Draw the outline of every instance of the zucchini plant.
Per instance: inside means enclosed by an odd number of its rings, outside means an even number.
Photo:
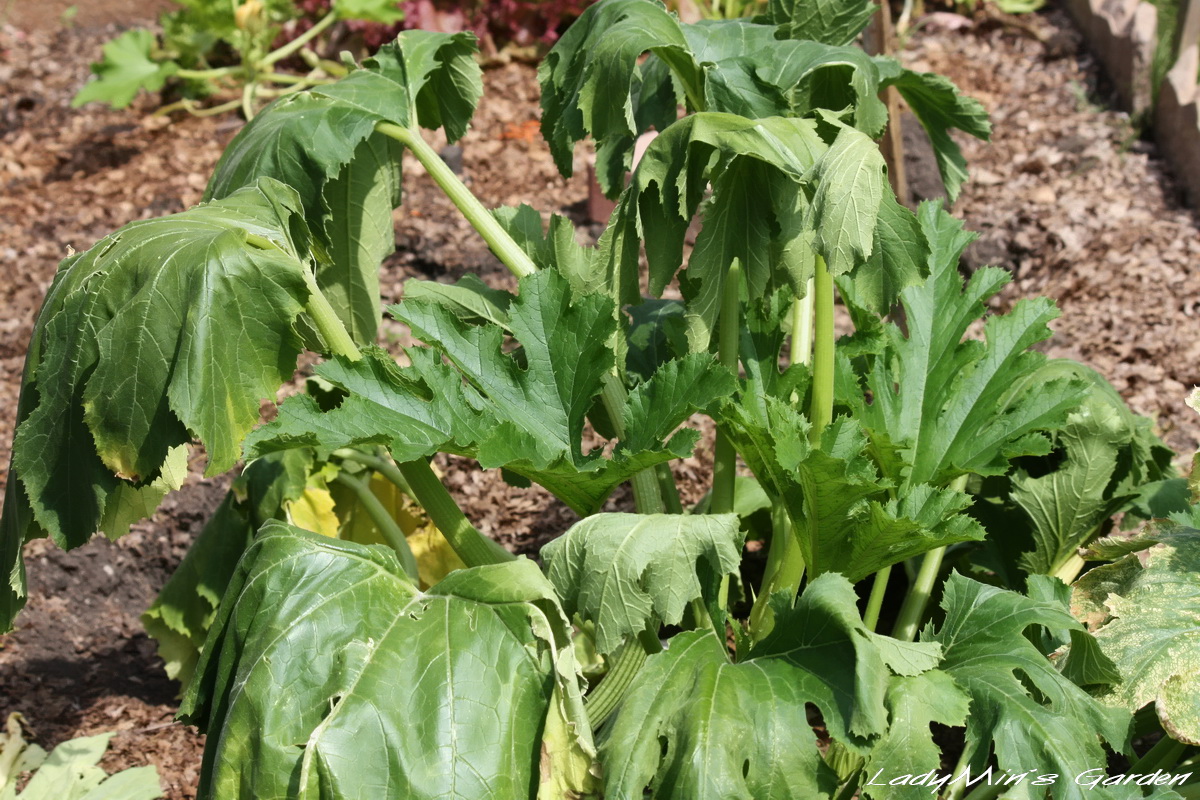
[[[74,548],[98,530],[117,537],[179,483],[188,443],[204,443],[210,474],[249,464],[147,619],[186,688],[180,714],[208,733],[200,790],[202,797],[879,798],[1195,796],[1199,567],[1186,483],[1171,471],[1170,453],[1095,372],[1038,353],[1057,311],[1048,299],[1021,300],[1006,313],[987,313],[1008,275],[990,267],[963,281],[956,265],[971,236],[936,203],[910,212],[892,195],[875,141],[887,119],[878,91],[895,85],[927,128],[952,197],[967,175],[950,129],[987,137],[986,115],[942,77],[913,72],[851,46],[872,11],[866,1],[770,2],[763,17],[686,25],[651,0],[601,0],[571,27],[541,65],[543,133],[564,173],[580,140],[595,141],[600,182],[618,206],[596,246],[578,245],[571,222],[527,208],[485,209],[421,137],[422,126],[461,137],[483,89],[470,35],[409,31],[337,82],[281,97],[246,126],[226,151],[198,208],[131,224],[63,263],[42,309],[28,356],[0,538],[7,579],[0,587],[0,623],[10,624],[25,598],[21,544],[39,535]],[[451,286],[411,280],[390,313],[420,340],[398,359],[373,344],[380,313],[378,265],[391,248],[404,149],[421,163],[519,282],[514,294],[469,277]],[[514,557],[473,527],[429,464],[436,452],[466,457],[520,485],[541,484],[581,517],[532,560]],[[699,434],[682,426],[698,412],[718,425],[711,493],[698,508],[683,509],[669,465],[692,452]],[[289,378],[302,348],[326,355],[309,387],[259,425],[259,403]],[[1132,539],[1107,537],[1116,513],[1179,518]],[[628,480],[637,513],[600,513],[605,498]],[[839,294],[855,331],[837,340],[833,320]],[[627,182],[636,137],[659,130]],[[424,548],[446,555],[435,570],[413,553],[420,528]],[[767,547],[760,577],[744,546],[748,536]],[[703,225],[689,254],[684,233],[697,214]],[[1139,755],[1134,739],[1159,742]]]

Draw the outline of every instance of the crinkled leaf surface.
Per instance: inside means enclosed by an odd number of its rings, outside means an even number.
[[[173,74],[178,67],[174,62],[153,60],[154,34],[144,29],[133,29],[125,32],[105,44],[102,49],[104,59],[92,65],[92,71],[97,77],[82,88],[74,97],[71,104],[73,108],[95,101],[106,102],[114,108],[125,108],[142,89],[153,92],[162,88],[167,78]]]
[[[242,130],[225,151],[208,186],[206,198],[221,198],[265,175],[276,178],[298,190],[306,215],[329,259],[318,269],[318,282],[356,342],[373,342],[380,315],[378,272],[380,261],[395,247],[391,210],[400,203],[400,144],[374,130],[377,123],[388,122],[404,127],[444,127],[451,142],[464,134],[482,88],[473,35],[407,31],[338,82],[291,94],[270,105]]]
[[[849,391],[840,383],[839,392],[866,429],[877,452],[889,455],[880,460],[887,477],[898,482],[942,484],[963,473],[1002,474],[1013,456],[1049,453],[1050,440],[1038,431],[1059,428],[1087,394],[1085,383],[1066,376],[1042,383],[1037,390],[1017,394],[1009,391],[1046,361],[1044,356],[1028,348],[1051,335],[1046,323],[1059,315],[1052,302],[1043,298],[1019,301],[1007,315],[991,315],[985,320],[985,341],[962,339],[969,326],[986,312],[985,301],[1010,279],[1005,271],[987,268],[975,272],[965,287],[957,271],[958,257],[972,237],[936,204],[923,204],[918,215],[930,249],[928,279],[901,292],[901,301],[907,313],[907,335],[891,322],[884,327],[885,347],[872,361],[864,386]],[[838,368],[845,376],[854,374],[854,367],[843,357]]]
[[[1015,773],[1033,769],[1043,773],[1074,776],[1107,764],[1102,740],[1118,752],[1127,749],[1131,716],[1128,712],[1104,706],[1058,672],[1025,635],[1028,627],[1038,625],[1054,629],[1079,629],[1081,625],[1056,602],[1039,601],[1013,592],[981,584],[953,573],[945,584],[942,602],[946,617],[940,627],[929,626],[921,633],[920,641],[941,643],[943,649],[940,667],[972,698],[967,724],[967,746],[973,754],[969,765],[976,773],[983,768],[993,747],[999,767]],[[1052,785],[1053,797],[1077,800],[1096,796],[1104,787],[1092,790],[1066,779]],[[1023,784],[1013,787],[1009,796],[1020,799],[1038,797],[1042,789]]]
[[[63,262],[42,308],[28,355],[4,518],[0,528],[10,578],[3,591],[8,597],[24,595],[18,552],[22,540],[49,533],[61,547],[79,546],[105,523],[126,522],[138,507],[152,507],[163,492],[146,485],[160,478],[172,452],[198,435],[209,452],[209,475],[228,469],[237,459],[242,439],[259,420],[259,404],[292,375],[301,344],[292,326],[308,297],[304,262],[308,248],[299,201],[290,188],[267,179],[228,198],[167,217],[131,223],[88,250]],[[16,599],[3,601],[9,613],[16,613]]]
[[[399,462],[443,451],[477,458],[485,468],[503,468],[542,484],[582,514],[594,512],[614,487],[642,469],[692,452],[695,432],[672,433],[693,412],[707,408],[733,390],[733,377],[705,354],[670,362],[629,396],[625,409],[626,437],[609,458],[581,451],[584,421],[614,360],[608,343],[618,328],[611,300],[598,294],[573,300],[563,277],[544,269],[521,281],[520,294],[508,305],[508,328],[522,347],[515,355],[503,352],[504,330],[492,324],[471,325],[440,303],[409,299],[392,311],[433,349],[410,349],[413,366],[403,371],[378,350],[358,363],[331,362],[318,369],[322,376],[351,393],[338,409],[324,414],[311,399],[299,397],[282,404],[278,420],[255,433],[247,443],[252,455],[295,446],[314,446],[326,451],[354,444],[387,444]]]
[[[1115,662],[1123,680],[1100,697],[1106,702],[1134,711],[1152,702],[1166,731],[1179,741],[1200,745],[1200,531],[1192,528],[1165,525],[1153,535],[1160,543],[1144,553],[1144,563],[1135,552],[1086,572],[1073,586],[1072,606],[1076,615],[1088,622],[1104,654]]]
[[[781,608],[774,633],[740,663],[731,663],[725,644],[710,632],[687,632],[673,637],[666,651],[649,658],[620,705],[601,745],[607,798],[639,798],[647,786],[658,798],[827,798],[837,786],[837,775],[821,760],[804,709],[807,702],[819,707],[831,735],[857,749],[883,732],[887,717],[882,701],[890,664],[906,662],[918,672],[936,663],[937,649],[913,644],[903,656],[861,625],[851,585],[838,575],[814,579],[792,610]]]
[[[595,621],[595,643],[600,654],[610,654],[628,637],[651,627],[679,624],[689,601],[702,598],[702,583],[698,574],[699,562],[706,561],[712,574],[723,576],[735,573],[739,567],[742,535],[736,515],[651,515],[610,513],[593,515],[573,525],[566,533],[543,547],[541,553],[549,580],[555,586],[566,613]]]
[[[551,588],[531,561],[458,571],[426,594],[414,588],[390,550],[328,539],[272,522],[264,529],[239,566],[181,712],[209,733],[200,792],[216,797],[447,798],[532,797],[538,784],[542,732],[556,685],[577,696],[574,671],[559,669],[560,659],[569,658],[570,642]],[[586,737],[586,719],[570,721]]]
[[[930,787],[916,785],[886,785],[888,779],[903,775],[920,775],[939,770],[941,765],[941,750],[933,740],[930,728],[932,722],[950,726],[964,726],[968,713],[969,699],[948,674],[939,670],[933,670],[914,676],[893,676],[889,682],[885,702],[888,712],[888,729],[881,741],[872,748],[864,767],[867,784],[864,788],[865,795],[880,800],[898,798],[917,800],[930,797]]]
[[[779,26],[781,34],[793,39],[803,39],[835,45],[846,45],[852,43],[866,26],[877,9],[876,5],[868,0],[770,0],[762,21]]]
[[[758,478],[783,500],[810,573],[840,572],[855,582],[881,568],[941,546],[985,537],[981,525],[961,512],[969,505],[969,498],[962,493],[918,484],[898,499],[888,499],[889,481],[881,478],[867,450],[867,438],[854,420],[840,416],[823,433],[819,448],[808,443],[809,424],[791,403],[771,396],[748,403],[728,403],[721,412],[739,452]]]

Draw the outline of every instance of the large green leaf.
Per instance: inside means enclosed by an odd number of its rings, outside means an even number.
[[[1038,431],[1058,429],[1088,393],[1085,382],[1065,375],[1043,383],[1034,391],[1019,393],[1009,391],[1045,363],[1045,356],[1028,348],[1052,334],[1046,323],[1059,315],[1052,302],[1044,298],[1019,301],[1008,314],[988,316],[984,324],[985,340],[964,339],[967,329],[986,312],[986,301],[1010,279],[1005,271],[988,268],[977,271],[965,286],[957,270],[958,257],[972,237],[936,204],[924,204],[917,215],[930,247],[928,280],[901,291],[908,332],[891,323],[884,325],[884,352],[870,360],[864,387],[843,382],[855,369],[844,356],[838,366],[844,377],[838,392],[867,430],[886,476],[897,482],[943,484],[963,473],[1002,474],[1014,456],[1049,453],[1051,441]]]
[[[936,663],[938,650],[927,645],[904,645],[868,632],[858,617],[853,589],[845,579],[830,575],[812,581],[793,609],[778,607],[778,623],[772,633],[740,663],[731,663],[725,644],[709,631],[678,634],[664,653],[650,657],[621,703],[601,745],[607,798],[640,798],[647,786],[656,798],[722,798],[771,799],[828,797],[837,786],[837,774],[821,760],[805,711],[806,702],[818,706],[831,736],[858,751],[885,730],[884,688],[891,669],[914,675]]]
[[[528,560],[456,572],[426,594],[416,590],[390,550],[324,538],[276,522],[265,527],[238,567],[180,713],[209,733],[199,793],[214,797],[444,798],[533,797],[541,780],[542,735],[548,715],[560,712],[554,695],[579,697],[567,625],[541,572]],[[578,716],[566,720],[581,747],[591,746],[586,719]],[[543,762],[542,772],[557,767]]]
[[[337,361],[320,366],[318,373],[351,394],[334,412],[322,412],[310,398],[297,397],[281,405],[279,419],[249,437],[248,452],[253,455],[296,446],[314,446],[326,451],[354,444],[385,444],[399,462],[443,451],[477,458],[485,468],[502,468],[543,485],[582,514],[595,512],[614,487],[642,469],[690,453],[697,437],[694,431],[673,432],[694,412],[708,408],[733,389],[732,376],[705,354],[670,362],[628,396],[624,411],[626,436],[609,457],[582,451],[584,421],[615,361],[609,343],[618,325],[610,298],[598,294],[573,299],[564,279],[544,269],[520,282],[520,294],[508,304],[506,329],[490,323],[472,324],[436,300],[407,300],[392,311],[433,349],[415,348],[408,351],[414,366],[402,370],[378,350],[357,364]],[[502,349],[507,329],[523,347],[513,354]]]
[[[227,198],[164,218],[134,222],[62,263],[40,314],[28,355],[3,523],[0,528],[10,578],[4,589],[6,611],[14,612],[24,591],[18,560],[21,541],[49,533],[62,548],[78,547],[100,528],[116,537],[140,511],[152,510],[164,492],[182,477],[175,463],[194,434],[206,444],[209,475],[228,469],[237,459],[242,439],[259,420],[259,404],[293,373],[301,343],[292,326],[308,299],[307,235],[298,198],[290,188],[268,178]]]
[[[136,29],[125,32],[103,45],[103,59],[90,67],[97,78],[88,83],[76,94],[71,103],[73,108],[95,101],[106,102],[115,108],[125,108],[142,89],[153,92],[162,88],[167,78],[174,74],[178,67],[173,61],[156,61],[153,54],[154,46],[154,36],[149,30]]]
[[[1016,774],[1030,770],[1072,777],[1107,764],[1102,741],[1120,752],[1129,748],[1130,713],[1104,706],[1058,672],[1026,636],[1026,630],[1034,625],[1055,629],[1081,629],[1081,625],[1057,603],[1040,601],[1009,591],[981,584],[955,573],[946,581],[942,602],[946,618],[937,630],[931,625],[921,633],[921,641],[941,643],[943,650],[940,666],[972,699],[965,735],[970,767],[976,774],[985,767],[993,747],[999,768]],[[1099,795],[1072,780],[1060,780],[1051,787],[1053,797],[1077,800]],[[1021,800],[1042,796],[1026,782],[1012,787],[1008,796]]]
[[[1200,745],[1200,530],[1176,525],[1164,525],[1141,544],[1159,543],[1142,554],[1131,553],[1112,563],[1089,570],[1074,584],[1071,610],[1088,624],[1099,643],[1101,651],[1115,662],[1123,680],[1100,696],[1102,700],[1134,712],[1152,701],[1165,730],[1176,740]]]
[[[550,582],[554,585],[568,615],[578,613],[582,619],[595,621],[595,645],[601,654],[611,653],[627,638],[649,628],[679,624],[690,601],[702,599],[701,562],[706,562],[709,574],[724,576],[738,572],[742,536],[736,515],[647,515],[611,513],[593,515],[575,524],[565,534],[546,545],[541,552]]]
[[[243,129],[225,151],[209,183],[205,198],[221,198],[265,175],[276,178],[298,190],[305,213],[331,261],[318,271],[318,282],[353,337],[360,343],[373,342],[380,315],[378,272],[380,261],[395,247],[391,210],[400,203],[400,144],[374,130],[378,123],[386,122],[405,127],[443,127],[451,142],[463,136],[483,88],[472,35],[406,31],[344,78],[332,84],[294,93],[272,104]]]

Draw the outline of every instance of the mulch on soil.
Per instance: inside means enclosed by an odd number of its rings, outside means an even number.
[[[989,107],[996,131],[991,145],[962,140],[973,177],[954,210],[982,235],[968,260],[1009,267],[1016,277],[995,303],[1001,309],[1032,293],[1049,294],[1064,308],[1047,353],[1078,358],[1108,377],[1136,410],[1156,417],[1164,435],[1185,461],[1200,441],[1200,421],[1181,401],[1200,371],[1200,277],[1187,267],[1200,252],[1195,215],[1179,205],[1167,171],[1121,113],[1105,109],[1106,89],[1063,14],[1053,11],[1012,25],[982,19],[960,33],[927,28],[914,35],[904,55],[910,66],[942,72]],[[88,63],[115,29],[62,28],[50,14],[0,28],[0,258],[6,266],[0,287],[0,488],[4,490],[21,370],[35,315],[60,259],[134,219],[179,211],[199,201],[208,175],[241,122],[231,118],[165,120],[148,116],[154,100],[141,97],[131,110],[69,109],[70,98],[88,77]],[[14,634],[0,640],[0,715],[21,710],[46,748],[73,736],[117,729],[107,768],[156,763],[170,798],[194,797],[203,736],[173,721],[174,693],[138,620],[226,489],[226,479],[203,480],[198,459],[191,480],[154,517],[114,544],[101,540],[68,554],[40,541],[26,547],[32,596]],[[528,202],[540,210],[580,217],[586,192],[581,163],[572,180],[561,179],[536,131],[537,91],[533,66],[514,63],[486,72],[487,92],[472,130],[462,143],[465,180],[488,206]],[[384,265],[384,303],[396,302],[411,276],[448,281],[474,271],[494,285],[512,288],[512,279],[416,163],[405,162],[405,203],[395,212],[398,252]],[[575,515],[540,489],[518,490],[457,460],[440,461],[447,483],[476,524],[517,551],[529,552],[574,522]],[[704,450],[677,467],[686,501],[697,501],[710,463]],[[390,347],[408,341],[404,327],[388,321],[382,338]],[[111,22],[127,4],[110,0],[83,6],[90,15],[106,4]],[[628,493],[620,491],[609,507],[628,507]]]

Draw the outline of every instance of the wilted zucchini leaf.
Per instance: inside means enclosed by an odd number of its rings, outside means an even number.
[[[478,459],[484,468],[502,468],[545,486],[582,515],[595,511],[615,486],[641,470],[690,453],[698,434],[674,429],[695,412],[709,407],[733,388],[732,376],[705,354],[669,362],[628,397],[624,415],[626,436],[609,457],[581,451],[584,421],[614,360],[608,342],[618,328],[611,301],[600,294],[573,299],[564,279],[544,269],[520,282],[520,293],[508,306],[508,328],[523,348],[514,355],[502,351],[504,330],[493,324],[471,325],[438,301],[408,300],[391,310],[432,348],[411,348],[412,367],[401,370],[385,353],[370,350],[361,362],[332,361],[318,368],[318,373],[351,394],[339,408],[325,414],[310,398],[296,397],[281,405],[279,419],[248,437],[248,452],[254,455],[294,446],[312,446],[324,451],[357,444],[384,444],[400,462],[444,451]]]
[[[902,290],[900,297],[907,314],[907,334],[892,322],[884,325],[884,351],[872,360],[863,385],[850,390],[844,377],[855,374],[853,364],[843,357],[840,363],[839,401],[847,404],[866,429],[886,477],[899,483],[942,485],[963,473],[1002,474],[1014,456],[1049,453],[1051,442],[1041,431],[1059,428],[1088,393],[1084,381],[1065,376],[1039,384],[1037,391],[1014,393],[1009,390],[1045,363],[1045,356],[1028,348],[1052,334],[1046,323],[1059,315],[1050,299],[1020,300],[1008,314],[987,316],[984,341],[962,338],[971,324],[986,313],[986,301],[1010,279],[1005,271],[989,268],[978,270],[964,287],[957,270],[958,257],[973,237],[937,204],[925,203],[917,214],[930,247],[929,276],[922,284]]]
[[[818,706],[831,736],[859,752],[885,731],[884,688],[892,668],[913,675],[936,664],[938,650],[927,645],[904,645],[868,632],[858,617],[853,587],[842,577],[828,574],[811,582],[793,610],[779,606],[776,628],[743,662],[731,663],[725,643],[710,632],[686,632],[673,637],[667,651],[649,658],[622,702],[601,743],[606,797],[640,797],[647,786],[656,798],[827,798],[837,786],[837,776],[821,758],[805,712],[806,702]]]
[[[844,45],[852,43],[865,28],[878,7],[870,0],[769,0],[767,12],[755,20],[779,26],[780,34],[791,39],[806,39],[833,45]]]
[[[1016,773],[1034,770],[1038,773],[1074,776],[1107,763],[1102,741],[1121,753],[1129,747],[1130,713],[1103,705],[1058,672],[1025,634],[1032,625],[1053,629],[1081,629],[1081,625],[1056,602],[1040,601],[1009,591],[985,585],[952,573],[946,583],[941,604],[946,618],[936,629],[931,623],[921,634],[920,641],[941,643],[943,656],[939,665],[972,700],[966,726],[966,746],[971,754],[969,765],[976,774],[984,769],[993,748],[1000,769]],[[1091,790],[1071,780],[1059,780],[1049,789],[1055,798],[1083,800],[1106,788]],[[1021,800],[1040,796],[1043,788],[1021,783],[1005,794]]]
[[[1101,651],[1114,661],[1123,680],[1099,696],[1103,701],[1133,712],[1153,702],[1164,729],[1178,741],[1200,745],[1200,530],[1172,524],[1163,524],[1138,544],[1151,547],[1144,553],[1132,553],[1086,572],[1073,586],[1072,611],[1087,624],[1099,643]]]
[[[227,198],[163,218],[134,222],[62,263],[40,314],[28,354],[3,522],[0,531],[8,580],[0,591],[0,627],[6,628],[25,591],[18,550],[23,541],[48,533],[64,549],[78,546],[107,524],[110,536],[119,536],[138,509],[151,509],[177,476],[181,448],[196,435],[207,447],[209,475],[226,470],[236,461],[243,437],[259,420],[259,404],[292,375],[301,343],[292,326],[308,300],[308,241],[298,198],[288,186],[266,179]]]
[[[404,127],[443,127],[451,142],[463,136],[483,88],[479,68],[474,58],[475,40],[471,33],[447,34],[416,30],[404,32],[340,81],[282,97],[253,119],[227,147],[208,185],[205,199],[222,198],[266,175],[296,188],[315,235],[328,257],[319,268],[316,281],[357,343],[373,343],[381,311],[378,277],[379,263],[395,248],[391,211],[401,201],[401,145],[374,131],[377,123],[388,122]]]
[[[541,572],[528,560],[455,572],[427,594],[416,590],[390,550],[320,537],[273,521],[262,530],[239,566],[180,712],[210,735],[200,785],[201,795],[223,797],[281,797],[308,794],[332,798],[396,797],[419,798],[532,797],[545,773],[559,769],[564,752],[587,753],[591,734],[582,713],[567,624]],[[554,724],[556,735],[572,738],[549,749],[560,761],[540,765],[543,729],[549,714],[571,715]],[[589,778],[568,781],[577,791]]]
[[[687,603],[702,598],[701,562],[705,562],[709,573],[720,577],[738,572],[742,537],[736,515],[652,515],[609,513],[592,515],[579,522],[541,550],[548,578],[555,587],[567,614],[594,621],[596,649],[603,655],[612,653],[626,638],[646,629],[681,623]]]

